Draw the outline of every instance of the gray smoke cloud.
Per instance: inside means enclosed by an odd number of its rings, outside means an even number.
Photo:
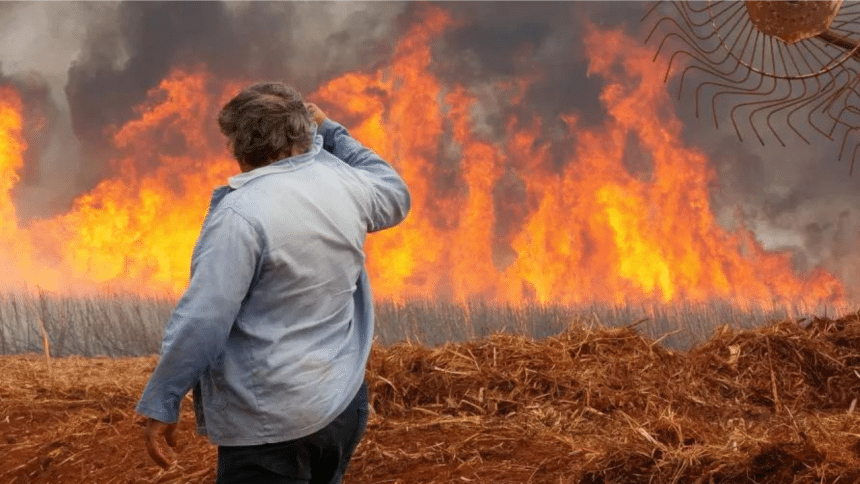
[[[344,71],[372,65],[387,56],[391,43],[385,42],[395,36],[393,20],[401,7],[393,4],[308,3],[266,2],[232,3],[196,2],[123,2],[117,5],[113,17],[115,22],[90,24],[81,53],[70,65],[65,90],[69,104],[72,126],[90,163],[79,172],[78,184],[91,187],[105,173],[104,126],[122,124],[133,116],[132,107],[143,101],[147,91],[154,87],[175,67],[195,68],[203,64],[216,76],[221,78],[284,79],[303,91],[310,90],[323,79]]]
[[[251,2],[0,2],[0,64],[4,80],[13,83],[30,99],[35,91],[42,92],[53,107],[47,112],[51,129],[37,138],[28,132],[27,170],[15,193],[20,217],[24,220],[66,211],[74,198],[112,174],[107,162],[111,155],[105,127],[122,124],[135,116],[133,108],[175,67],[206,65],[214,75],[229,79],[237,77],[286,80],[306,92],[324,80],[345,71],[372,67],[388,56],[401,26],[395,20],[407,7],[403,4]]]
[[[134,118],[133,107],[175,67],[206,65],[215,75],[227,78],[283,79],[305,92],[346,71],[372,71],[390,57],[399,35],[417,18],[421,4],[380,2],[126,2],[16,3],[0,2],[0,63],[4,80],[28,87],[33,98],[39,97],[49,120],[50,132],[30,141],[38,150],[28,152],[28,170],[15,198],[25,217],[45,216],[65,210],[76,195],[85,192],[110,173],[105,128]],[[647,8],[642,2],[442,2],[437,6],[451,12],[458,23],[434,43],[432,70],[445,82],[476,87],[526,73],[538,74],[528,90],[522,106],[503,107],[487,94],[476,114],[489,136],[500,134],[510,114],[537,112],[547,124],[546,137],[558,131],[561,114],[577,113],[585,126],[602,124],[606,115],[598,99],[602,80],[586,75],[587,61],[581,41],[587,24],[622,28],[641,42],[652,24],[639,22]],[[708,115],[696,118],[689,90],[674,107],[685,124],[685,140],[707,154],[720,178],[711,200],[719,221],[728,228],[742,224],[752,229],[767,248],[791,250],[798,269],[807,271],[820,263],[851,285],[860,273],[857,185],[860,175],[848,176],[848,161],[837,161],[839,145],[819,139],[810,147],[795,139],[784,149],[774,142],[762,147],[753,138],[740,143],[726,118],[716,130]],[[496,188],[497,200],[523,199],[523,186],[508,176]],[[499,206],[511,224],[524,217],[528,207]]]
[[[80,52],[88,26],[100,21],[109,22],[112,5],[105,3],[1,2],[0,10],[0,82],[6,82],[16,86],[25,101],[25,136],[28,142],[22,179],[15,189],[19,217],[24,220],[44,215],[58,206],[66,205],[81,189],[70,182],[70,174],[74,174],[80,166],[79,144],[71,128],[69,109],[63,90],[66,84],[68,67]],[[38,126],[32,126],[33,120],[38,120]]]
[[[857,190],[860,179],[857,174],[849,175],[851,160],[850,152],[840,158],[841,135],[831,141],[800,125],[807,141],[794,134],[778,115],[771,120],[785,143],[781,145],[766,125],[764,116],[749,118],[755,107],[739,108],[732,117],[731,111],[738,103],[750,101],[750,97],[742,99],[723,96],[716,101],[716,117],[720,128],[715,127],[710,97],[721,89],[712,86],[702,89],[699,98],[699,117],[696,116],[696,89],[701,83],[716,80],[693,71],[685,80],[684,89],[675,108],[685,125],[685,139],[692,145],[700,148],[708,157],[718,174],[718,185],[712,195],[712,207],[719,220],[728,228],[740,224],[752,230],[766,249],[790,251],[797,270],[804,272],[821,265],[842,280],[853,298],[860,297],[860,214],[857,209],[860,196]],[[675,97],[679,91],[679,76],[666,85]],[[763,144],[752,132],[752,123],[762,132]],[[654,49],[663,37],[657,35],[650,44]],[[665,53],[670,54],[675,51],[670,40]],[[740,131],[743,141],[739,140],[735,129]]]

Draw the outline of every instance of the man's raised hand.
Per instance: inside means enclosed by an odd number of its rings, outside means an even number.
[[[312,103],[305,103],[306,107],[310,113],[313,120],[320,127],[326,118],[326,116],[319,107]]]

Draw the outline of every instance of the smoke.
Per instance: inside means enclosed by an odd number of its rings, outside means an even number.
[[[79,192],[79,188],[70,183],[70,173],[74,173],[79,167],[78,142],[71,129],[68,107],[63,91],[66,82],[69,65],[80,51],[87,27],[100,19],[109,22],[112,5],[99,2],[71,3],[23,2],[1,2],[0,11],[0,82],[13,84],[21,94],[26,105],[24,133],[28,143],[22,179],[15,189],[19,217],[24,220],[45,215],[57,206],[64,205]]]
[[[853,298],[860,296],[860,286],[855,282],[860,274],[860,219],[857,190],[860,177],[849,176],[850,152],[840,160],[841,137],[831,141],[809,130],[806,142],[793,133],[779,116],[769,120],[759,113],[752,121],[762,135],[763,143],[753,132],[749,118],[754,108],[737,106],[752,99],[721,96],[716,102],[716,128],[710,97],[721,89],[710,84],[697,93],[697,87],[715,79],[694,71],[687,72],[682,91],[679,82],[686,55],[676,57],[668,87],[673,95],[681,94],[674,108],[684,122],[686,140],[703,151],[711,161],[718,176],[717,185],[712,195],[712,209],[725,227],[743,226],[752,230],[765,249],[791,252],[797,270],[804,273],[820,265],[842,279]],[[666,2],[643,26],[649,30],[662,15],[677,13],[677,9]],[[655,51],[670,28],[657,31],[649,43]],[[681,44],[670,38],[663,50],[664,55],[672,55]],[[764,123],[772,123],[784,141],[784,147]],[[645,38],[647,30],[640,30],[640,38]],[[735,122],[743,140],[738,139]]]
[[[12,82],[22,90],[28,109],[38,110],[43,128],[28,127],[27,168],[15,197],[24,218],[46,216],[66,210],[74,197],[114,174],[108,163],[112,149],[108,132],[135,116],[134,108],[174,67],[205,68],[220,78],[240,80],[280,79],[295,85],[301,92],[312,92],[317,85],[348,71],[372,71],[390,56],[398,36],[420,14],[421,4],[381,2],[232,2],[0,3],[0,82]],[[562,116],[574,115],[583,127],[600,125],[607,116],[599,100],[602,80],[588,76],[582,40],[588,27],[621,28],[642,41],[651,25],[639,23],[647,7],[638,2],[443,2],[438,6],[451,12],[456,23],[434,46],[432,69],[445,83],[469,85],[480,99],[474,115],[484,135],[498,138],[512,116],[527,123],[535,114],[542,121],[544,142],[564,131]],[[696,119],[689,90],[675,108],[684,121],[686,141],[707,153],[719,178],[711,201],[719,220],[727,227],[743,225],[753,230],[766,247],[792,250],[798,268],[805,271],[820,263],[849,282],[860,273],[857,245],[860,225],[856,192],[859,176],[848,177],[848,161],[837,162],[839,145],[818,138],[811,147],[793,141],[786,149],[773,142],[762,147],[752,138],[741,144],[725,118],[717,131],[707,115]],[[492,85],[525,75],[533,77],[520,103],[512,104]],[[524,188],[514,175],[506,175],[495,189],[496,200],[523,200]],[[530,207],[503,205],[509,224],[522,220]],[[647,174],[647,160],[636,159],[635,139],[628,150],[633,168]],[[567,162],[559,153],[557,163]]]
[[[81,54],[70,66],[65,90],[69,104],[73,129],[89,162],[77,175],[80,187],[90,187],[110,170],[105,166],[107,141],[105,127],[121,124],[134,116],[132,108],[175,67],[194,69],[204,66],[217,77],[225,79],[283,79],[304,91],[309,90],[323,79],[343,71],[375,64],[386,56],[395,32],[391,31],[391,19],[398,9],[395,5],[309,4],[279,3],[165,2],[122,2],[116,7],[115,22],[90,24]]]
[[[676,108],[685,123],[687,141],[705,151],[718,173],[718,186],[712,196],[712,208],[726,227],[742,225],[752,230],[765,249],[790,251],[797,270],[803,273],[821,265],[842,280],[853,298],[860,296],[860,286],[855,282],[860,274],[860,213],[858,209],[858,176],[849,176],[850,156],[840,157],[841,139],[830,140],[807,132],[809,144],[783,129],[784,146],[765,132],[763,145],[751,132],[743,110],[735,113],[744,141],[739,140],[730,116],[732,104],[724,102],[717,110],[719,129],[714,125],[707,96],[701,96],[700,117],[695,116],[694,89],[699,83],[713,79],[690,76]],[[678,85],[676,79],[667,86],[677,92]],[[759,129],[764,121],[758,118]]]
[[[4,2],[0,4],[0,61],[7,78],[14,78],[25,94],[38,89],[53,106],[47,113],[48,134],[40,137],[26,136],[32,149],[27,155],[28,167],[16,198],[23,218],[49,215],[67,210],[74,197],[88,190],[104,178],[114,176],[107,162],[111,155],[110,129],[136,116],[133,110],[173,67],[206,68],[223,79],[277,79],[289,82],[308,92],[321,81],[348,70],[369,68],[387,57],[399,30],[395,19],[405,8],[397,4],[254,2],[123,2],[117,3],[87,2]]]
[[[2,65],[0,65],[0,87],[12,86],[19,95],[23,103],[23,134],[27,142],[27,148],[23,154],[24,166],[18,174],[20,177],[16,185],[14,194],[22,208],[17,212],[20,219],[31,219],[44,205],[45,196],[51,196],[43,187],[52,184],[53,177],[45,172],[39,161],[51,154],[48,148],[60,131],[59,109],[51,96],[51,89],[46,79],[35,72],[26,72],[13,75],[4,75]]]

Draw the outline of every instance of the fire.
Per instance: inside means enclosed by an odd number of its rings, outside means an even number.
[[[25,148],[21,135],[22,118],[20,113],[21,109],[20,101],[14,92],[10,88],[0,89],[0,213],[2,217],[0,221],[0,231],[3,235],[4,242],[10,240],[16,229],[15,209],[8,197],[18,178],[17,173],[23,166],[23,152]]]
[[[734,300],[741,304],[782,299],[833,303],[844,296],[841,283],[822,270],[809,275],[794,274],[787,254],[766,252],[748,230],[727,231],[717,223],[709,205],[709,190],[717,178],[701,151],[682,144],[680,120],[666,107],[672,105],[649,51],[619,32],[591,30],[585,39],[591,73],[606,82],[600,99],[609,115],[602,127],[583,127],[574,114],[565,115],[561,124],[516,110],[497,133],[481,128],[481,96],[491,91],[509,107],[519,105],[535,76],[527,76],[479,88],[445,84],[432,73],[431,43],[456,23],[442,8],[425,7],[422,20],[411,27],[399,41],[389,64],[371,72],[349,73],[331,80],[307,96],[398,169],[411,189],[414,210],[400,227],[368,236],[368,265],[376,298],[397,300],[434,297],[462,300],[477,298],[513,304],[529,301],[559,303]],[[0,283],[12,284],[14,279],[62,291],[111,288],[146,293],[180,293],[187,281],[191,251],[212,190],[237,171],[214,124],[215,113],[241,82],[213,80],[203,67],[193,70],[176,70],[155,89],[134,120],[114,130],[114,175],[77,200],[69,213],[19,228],[9,194],[22,163],[20,104],[10,90],[0,91],[0,244],[15,260],[1,261],[13,269]],[[644,168],[632,170],[624,159],[638,154]],[[559,136],[546,134],[563,124],[567,130]]]
[[[27,284],[36,285],[50,289],[58,287],[57,277],[53,269],[34,263],[29,233],[19,227],[17,215],[11,197],[11,193],[18,178],[18,174],[23,167],[26,145],[22,136],[22,105],[17,93],[9,87],[0,86],[0,263],[4,268],[0,275],[0,286],[20,285],[24,280]]]
[[[121,154],[113,163],[116,176],[102,182],[92,191],[78,198],[70,212],[59,217],[36,224],[40,244],[59,253],[64,277],[81,288],[104,288],[148,294],[175,294],[181,292],[187,282],[192,249],[208,203],[211,188],[225,183],[227,178],[238,171],[218,133],[210,129],[221,100],[208,94],[207,75],[202,71],[193,74],[177,71],[150,93],[151,102],[139,107],[139,118],[124,125],[114,133],[114,143]]]
[[[592,60],[590,72],[607,80],[601,99],[611,117],[602,129],[582,130],[573,115],[566,117],[573,152],[560,172],[552,166],[553,149],[540,135],[546,129],[540,119],[510,119],[503,141],[491,141],[475,134],[470,114],[475,95],[463,86],[445,87],[429,73],[429,42],[452,22],[441,10],[429,10],[427,21],[412,29],[400,43],[390,66],[374,74],[348,74],[321,87],[315,94],[322,104],[342,109],[345,116],[368,120],[352,131],[396,165],[412,188],[416,209],[398,230],[370,237],[368,251],[376,296],[397,299],[442,295],[459,300],[481,297],[513,304],[528,300],[565,303],[731,299],[741,304],[787,298],[830,302],[842,296],[842,284],[822,270],[804,278],[793,273],[787,254],[765,252],[748,231],[729,232],[719,226],[710,210],[708,194],[715,176],[703,154],[681,143],[681,123],[667,108],[671,102],[650,53],[619,32],[590,32],[585,42]],[[446,178],[439,137],[450,137],[459,149],[459,191],[432,181]],[[633,135],[650,159],[651,172],[647,179],[633,175],[623,162],[626,142]],[[513,171],[526,187],[524,200],[493,200],[493,189],[507,171]],[[507,239],[498,235],[497,224],[507,216],[502,209],[518,205],[535,207]],[[499,261],[493,249],[507,244],[514,254],[512,262]],[[501,85],[497,88],[510,94],[511,86]],[[509,95],[515,104],[519,96]]]

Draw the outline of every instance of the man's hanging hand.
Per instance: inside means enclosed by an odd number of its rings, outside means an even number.
[[[144,433],[145,442],[147,450],[151,458],[161,467],[165,469],[169,468],[175,460],[175,455],[173,451],[168,449],[168,445],[171,449],[177,446],[176,431],[177,424],[168,424],[151,418],[147,418]]]

